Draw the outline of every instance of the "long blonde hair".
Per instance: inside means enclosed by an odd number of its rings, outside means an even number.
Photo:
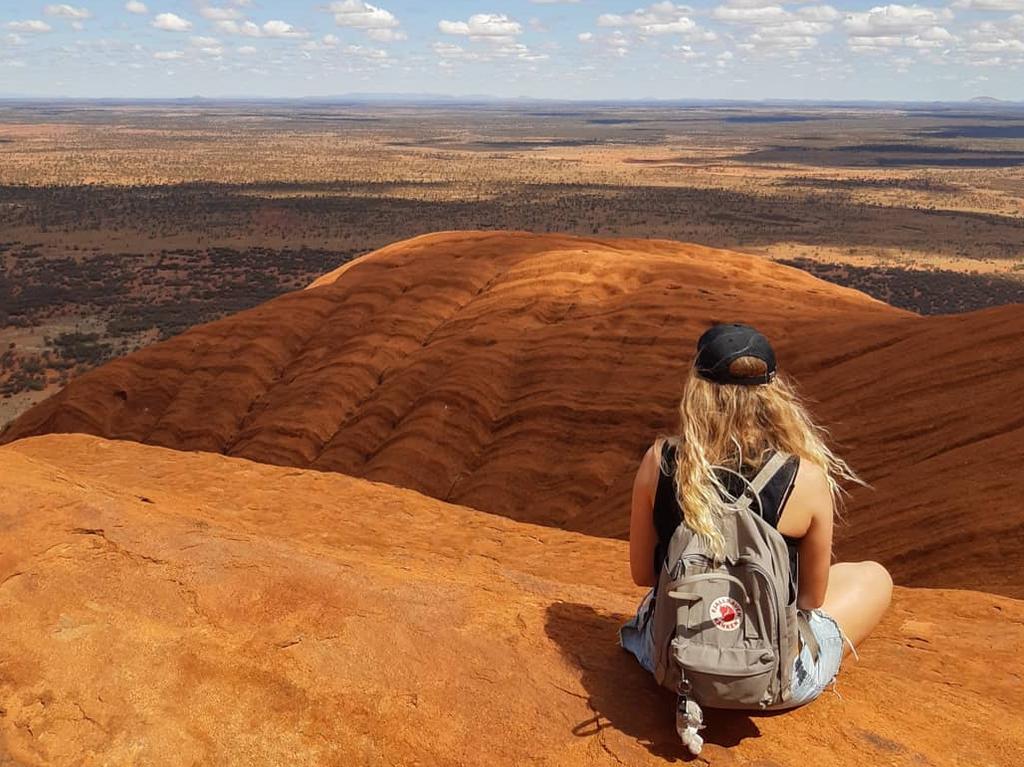
[[[826,475],[836,510],[841,508],[843,491],[840,485],[842,481],[864,484],[843,459],[834,454],[826,443],[828,432],[813,421],[792,384],[780,375],[767,384],[748,386],[713,383],[703,379],[692,366],[680,402],[681,425],[678,445],[675,487],[684,522],[693,533],[701,537],[716,556],[724,556],[724,540],[718,524],[730,496],[713,468],[719,466],[743,473],[759,469],[775,449],[793,454],[820,467]],[[767,368],[762,359],[742,356],[731,363],[730,372],[739,377],[753,377],[765,374]]]

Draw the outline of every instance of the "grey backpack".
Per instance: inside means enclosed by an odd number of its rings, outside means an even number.
[[[703,742],[697,731],[703,727],[702,707],[736,709],[762,709],[786,704],[790,694],[790,677],[799,646],[796,604],[790,601],[790,562],[784,537],[752,509],[764,489],[790,457],[778,451],[767,461],[739,500],[723,502],[725,510],[720,526],[725,542],[725,558],[717,561],[704,543],[682,522],[671,537],[657,587],[653,619],[655,676],[658,683],[678,691],[677,728],[684,743],[696,755]]]

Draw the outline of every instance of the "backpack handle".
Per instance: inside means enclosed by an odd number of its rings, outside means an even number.
[[[702,581],[717,580],[726,580],[738,586],[743,595],[744,603],[750,604],[751,600],[743,582],[734,576],[726,573],[713,573],[705,573],[689,576],[683,579],[676,584],[677,587],[682,586]],[[685,592],[674,589],[668,592],[669,596],[678,599],[686,601],[701,601],[703,597],[692,592]]]

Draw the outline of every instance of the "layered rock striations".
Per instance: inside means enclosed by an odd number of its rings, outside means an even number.
[[[675,407],[696,337],[713,321],[741,320],[761,326],[776,342],[784,371],[795,376],[844,454],[874,489],[853,491],[839,545],[841,556],[875,555],[891,567],[900,583],[978,589],[1023,597],[1024,491],[1024,421],[1014,399],[1024,387],[1024,306],[1012,306],[953,317],[918,317],[790,268],[742,254],[665,241],[609,240],[502,232],[449,232],[397,243],[347,264],[300,291],[138,352],[87,374],[19,419],[3,434],[3,441],[52,432],[79,432],[187,450],[202,450],[280,465],[331,471],[382,481],[501,516],[609,537],[625,537],[629,487],[639,458],[652,439],[675,428]]]

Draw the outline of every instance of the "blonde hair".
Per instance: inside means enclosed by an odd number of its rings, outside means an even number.
[[[825,473],[836,510],[841,509],[842,495],[841,481],[864,484],[843,459],[834,454],[826,443],[827,431],[814,423],[792,384],[780,375],[767,384],[749,386],[712,383],[704,379],[691,367],[680,404],[681,425],[678,445],[675,487],[684,522],[693,533],[701,537],[716,556],[724,557],[724,540],[718,524],[730,495],[714,470],[718,466],[749,475],[750,470],[757,471],[776,449],[793,454],[818,466]],[[765,362],[755,357],[740,357],[729,366],[730,374],[741,377],[754,377],[767,373]]]

